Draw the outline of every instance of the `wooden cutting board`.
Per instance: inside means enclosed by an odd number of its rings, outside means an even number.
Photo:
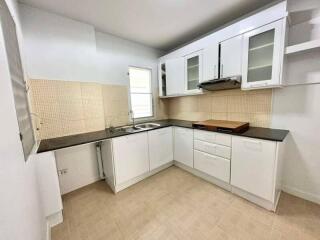
[[[226,132],[237,132],[235,133],[247,131],[249,127],[249,123],[247,122],[232,121],[222,120],[207,120],[205,121],[201,121],[193,123],[193,127],[199,129],[203,129],[211,131]]]

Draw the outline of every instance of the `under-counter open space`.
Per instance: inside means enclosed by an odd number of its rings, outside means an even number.
[[[115,195],[106,185],[103,181],[98,182],[67,194],[63,196],[65,222],[52,229],[52,240],[62,240],[85,239],[89,240],[112,239],[120,240],[129,239],[152,240],[159,239],[186,240],[186,239],[203,240],[215,239],[220,240],[233,239],[272,240],[291,240],[295,239],[308,240],[315,240],[320,238],[320,206],[288,194],[282,194],[278,208],[276,213],[272,213],[203,180],[177,167],[171,167]]]

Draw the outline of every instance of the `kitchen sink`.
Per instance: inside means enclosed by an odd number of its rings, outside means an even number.
[[[143,130],[148,129],[152,129],[160,126],[160,124],[154,123],[141,123],[143,124],[139,124],[135,125],[136,128],[143,129]]]
[[[133,127],[134,126],[127,126],[117,127],[110,130],[111,132],[115,133],[119,132],[123,132],[132,133],[141,131],[155,128],[160,126],[160,124],[152,123],[144,123],[142,124],[138,124]]]
[[[131,126],[125,126],[121,127],[117,127],[111,130],[111,132],[115,133],[120,132],[126,132],[130,133],[137,132],[143,130],[143,129]]]

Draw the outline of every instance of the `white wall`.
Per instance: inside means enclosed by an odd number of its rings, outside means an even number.
[[[285,147],[285,160],[283,182],[283,190],[306,199],[320,203],[320,176],[319,172],[320,168],[320,113],[319,109],[320,97],[320,84],[315,85],[295,86],[274,90],[272,127],[277,128],[281,128],[290,130],[290,134],[287,138],[287,143]]]
[[[319,107],[320,99],[320,50],[313,50],[297,54],[289,55],[286,60],[286,71],[285,80],[286,84],[290,85],[312,83],[317,83],[319,84],[290,86],[280,89],[274,89],[272,128],[282,128],[290,130],[285,149],[285,160],[283,182],[283,190],[290,193],[312,201],[320,203],[320,173],[319,175],[320,163],[319,159],[320,153],[320,115]],[[291,13],[291,20],[292,24],[289,29],[288,40],[289,44],[296,44],[320,38],[320,1],[316,0],[308,0],[304,1],[296,0],[290,0],[288,3],[288,9]]]
[[[123,39],[107,34],[99,32],[96,32],[97,56],[97,63],[100,76],[99,78],[101,83],[117,84],[124,85],[129,85],[128,70],[128,66],[144,67],[152,69],[152,75],[153,85],[155,89],[158,85],[157,76],[157,69],[158,59],[162,52],[158,50],[148,47]]]
[[[96,54],[95,33],[93,26],[69,19],[21,4],[18,5],[21,13],[22,28],[27,64],[27,70],[29,78],[34,79],[48,79],[74,81],[97,82],[97,75],[95,59]]]
[[[156,91],[158,85],[157,78],[157,62],[162,52],[152,48],[107,34],[96,32],[93,26],[40,10],[23,4],[19,4],[22,21],[22,28],[26,52],[27,68],[28,78],[93,82],[97,82],[107,84],[112,84],[129,85],[129,79],[127,74],[129,66],[152,68],[152,77],[154,90]],[[58,169],[68,169],[68,174],[59,177],[60,185],[62,194],[69,192],[93,182],[99,179],[94,144],[87,145],[58,151],[56,155],[57,165]]]
[[[8,72],[7,65],[3,52],[1,52],[5,49],[1,49],[0,60],[0,72],[1,76],[0,87],[0,101],[7,104],[1,104],[0,112],[1,116],[0,133],[1,131],[0,144],[0,200],[0,239],[25,240],[42,240],[45,238],[46,224],[38,189],[36,174],[36,162],[31,160],[25,163],[22,148],[19,138],[19,129],[16,117],[10,77]],[[15,1],[7,1],[14,19],[18,23],[19,19]],[[19,23],[16,28],[19,32]]]

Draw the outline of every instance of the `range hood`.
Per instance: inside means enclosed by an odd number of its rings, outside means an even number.
[[[236,89],[241,87],[241,76],[234,76],[236,77],[232,77],[215,79],[203,82],[199,84],[198,83],[198,88],[203,89],[209,91],[214,91],[230,89]]]

